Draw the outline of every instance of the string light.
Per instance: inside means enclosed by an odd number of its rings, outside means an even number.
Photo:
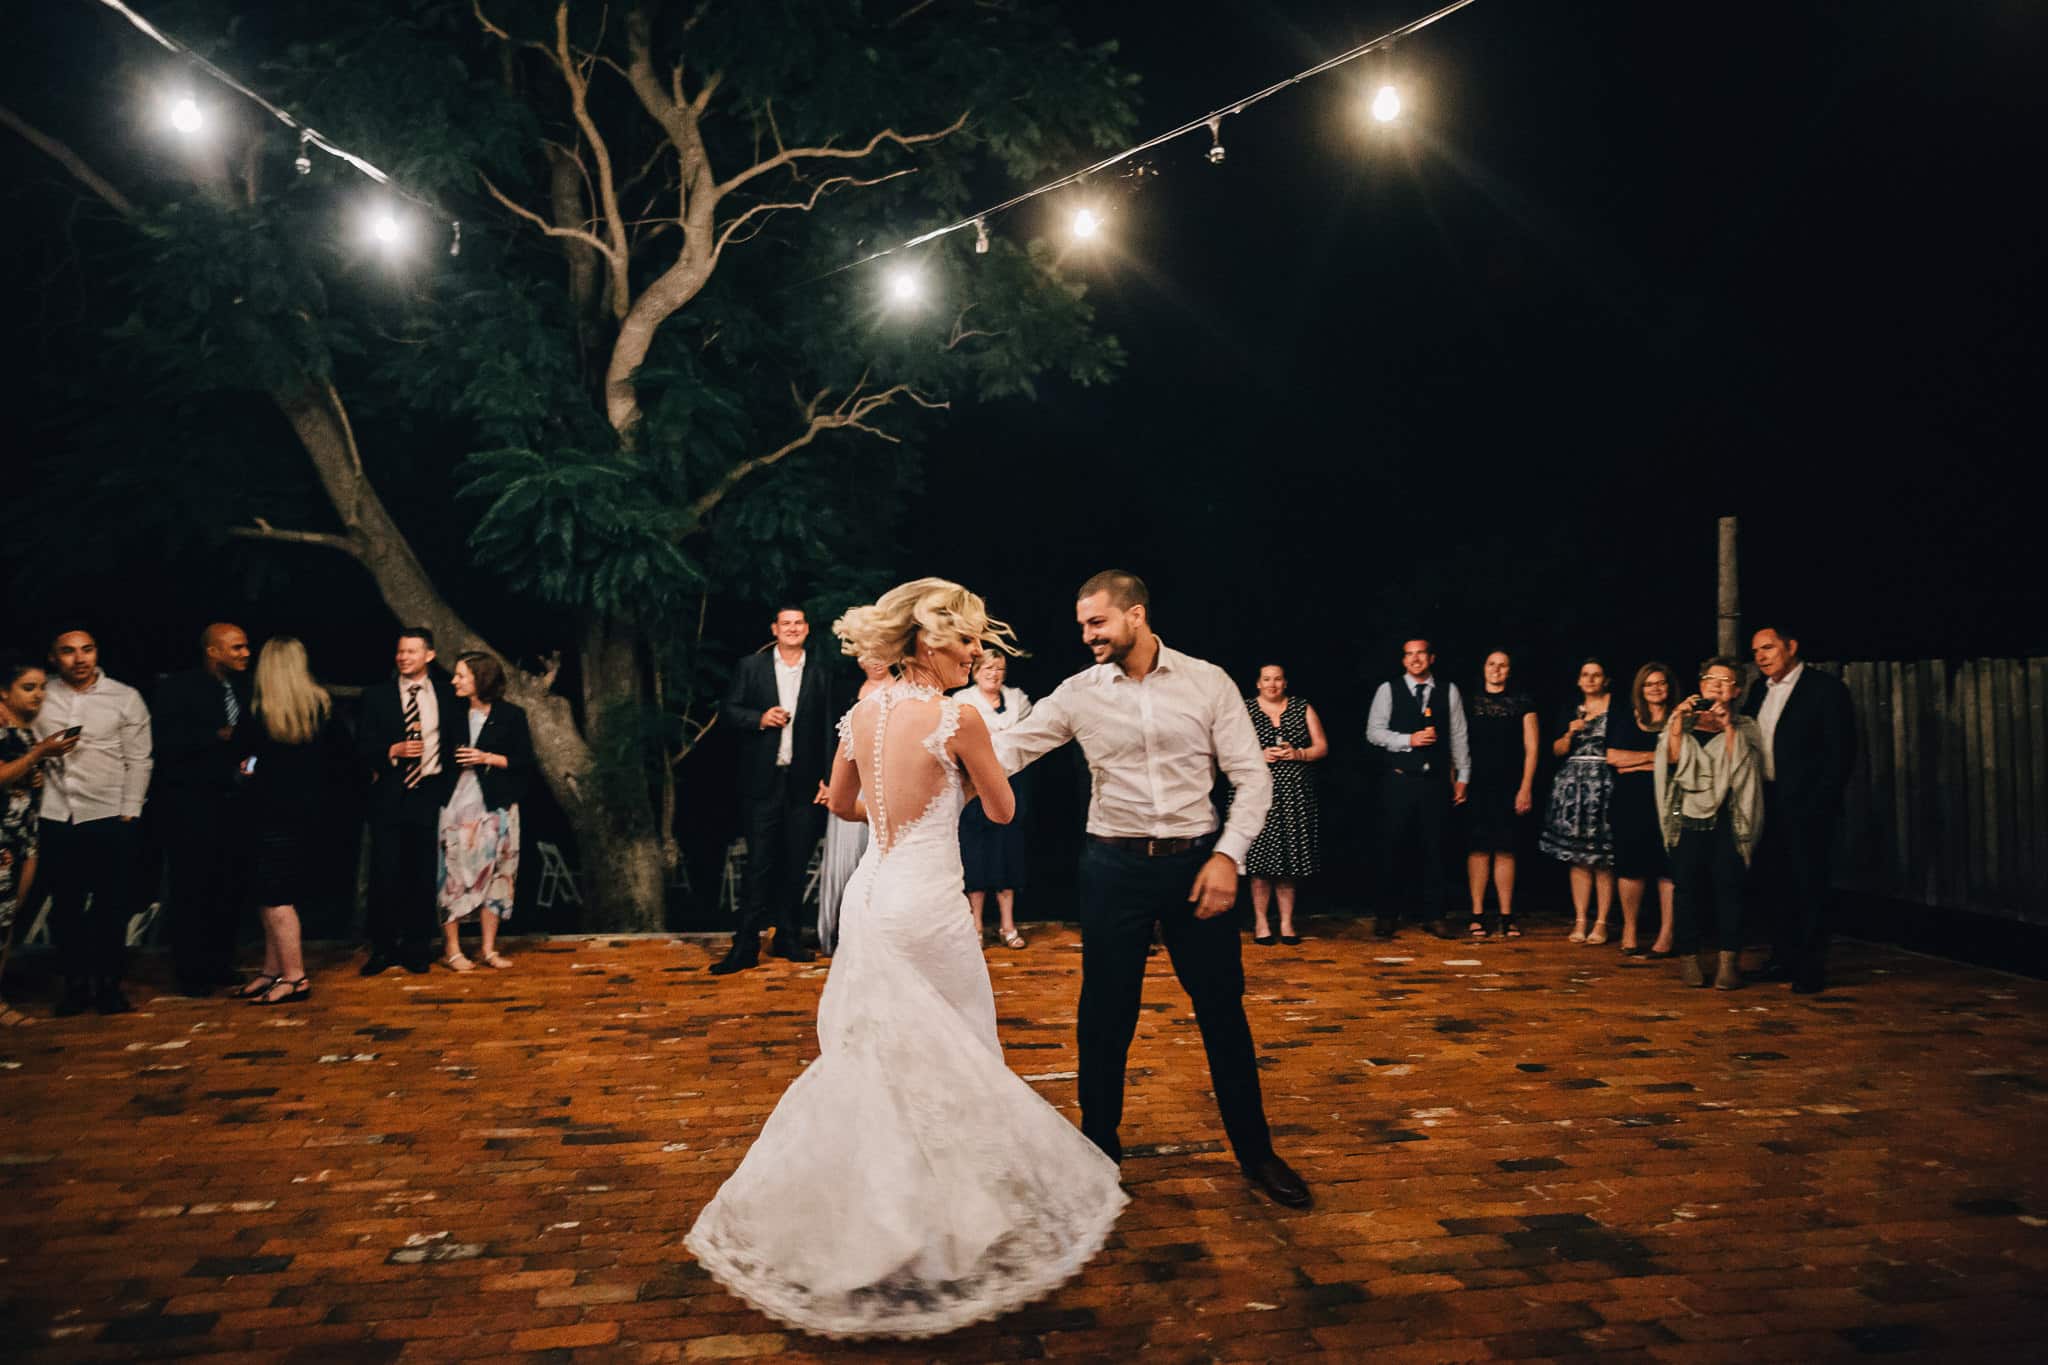
[[[814,278],[822,279],[971,227],[984,232],[986,221],[1038,197],[1068,188],[1094,175],[1198,130],[1209,129],[1213,135],[1209,160],[1219,162],[1221,119],[1375,52],[1379,52],[1469,6],[1475,0],[1452,0],[1444,6],[1240,99],[1221,106],[1151,138],[1111,154],[1090,165],[1031,188],[994,205],[829,270]],[[1092,235],[1093,229],[1083,232],[1077,215],[1074,227],[1077,236]],[[1399,97],[1395,90],[1393,97],[1397,116]]]
[[[888,291],[891,303],[899,307],[909,307],[920,301],[923,293],[922,281],[915,269],[908,265],[902,265],[891,272],[888,278]]]
[[[1220,165],[1226,160],[1226,152],[1220,138],[1221,116],[1208,119],[1207,125],[1212,137],[1212,145],[1206,154],[1207,161],[1213,165]]]
[[[1072,218],[1071,231],[1075,237],[1083,240],[1092,239],[1099,233],[1102,221],[1094,211],[1085,206],[1076,211]]]
[[[1391,83],[1379,86],[1370,104],[1371,115],[1377,121],[1383,123],[1391,122],[1400,116],[1402,105],[1398,90]]]
[[[166,50],[183,58],[194,68],[252,102],[299,135],[300,145],[294,168],[300,174],[311,173],[310,148],[316,148],[343,161],[392,194],[410,202],[439,220],[454,223],[448,216],[424,198],[393,182],[390,176],[367,159],[340,146],[281,107],[275,105],[184,44],[167,35],[120,0],[98,0],[104,6],[118,13],[140,32]],[[172,99],[168,112],[171,127],[188,136],[195,134],[205,125],[204,111],[196,99],[186,93]],[[457,236],[450,253],[459,255],[459,224],[454,224]]]
[[[985,221],[977,219],[975,224],[976,232],[976,240],[974,246],[975,254],[986,254],[989,250],[989,238]]]

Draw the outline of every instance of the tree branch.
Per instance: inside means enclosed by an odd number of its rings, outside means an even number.
[[[110,182],[97,172],[66,144],[34,127],[4,105],[0,105],[0,122],[61,165],[104,202],[125,217],[134,218],[137,213],[135,205]]]
[[[861,148],[842,149],[829,146],[786,148],[740,172],[717,187],[721,196],[764,174],[802,159],[861,159],[873,154],[885,141],[907,148],[940,140],[960,130],[967,122],[968,114],[963,112],[952,124],[935,132],[903,135],[892,128],[875,133]]]
[[[787,201],[763,203],[752,206],[728,222],[720,231],[713,248],[713,255],[718,256],[734,239],[734,234],[745,224],[758,216],[782,210],[809,211],[828,193],[839,187],[867,188],[914,172],[911,167],[873,178],[842,176],[830,177],[818,185],[806,201]],[[745,237],[739,238],[740,243],[750,240],[766,227],[764,223]]]
[[[479,171],[479,177],[489,194],[503,206],[538,227],[546,236],[574,240],[590,247],[601,253],[612,267],[614,279],[622,275],[623,271],[610,243],[590,232],[576,228],[558,227],[537,213],[522,206],[501,191],[483,172]]]
[[[364,548],[353,536],[275,528],[266,519],[254,518],[254,525],[230,527],[226,533],[232,537],[253,540],[320,546],[336,550],[361,562],[365,557]]]
[[[861,396],[866,376],[831,411],[819,411],[828,391],[822,390],[802,407],[806,430],[774,450],[739,462],[726,471],[716,483],[689,506],[682,535],[687,536],[746,478],[777,463],[810,444],[827,431],[855,429],[896,444],[900,439],[867,423],[867,417],[901,397],[927,409],[946,409],[951,404],[927,398],[907,384],[896,384],[887,389]]]

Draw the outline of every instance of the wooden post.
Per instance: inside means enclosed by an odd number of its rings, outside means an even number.
[[[1717,653],[1741,658],[1739,591],[1737,557],[1737,518],[1732,515],[1718,518]]]

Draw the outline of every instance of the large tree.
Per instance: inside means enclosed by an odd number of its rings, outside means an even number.
[[[1028,1],[703,0],[682,5],[356,0],[336,6],[284,5],[240,21],[214,2],[184,6],[171,21],[340,142],[364,152],[461,227],[461,255],[435,214],[386,195],[415,236],[407,259],[387,262],[355,230],[366,187],[319,155],[316,175],[293,175],[297,141],[260,117],[229,117],[211,152],[154,174],[32,110],[0,110],[3,120],[118,214],[127,239],[109,246],[97,309],[121,308],[105,361],[178,415],[138,450],[137,479],[189,484],[194,468],[225,456],[217,409],[193,418],[194,394],[256,396],[284,418],[317,495],[310,508],[267,470],[206,505],[238,537],[295,553],[339,553],[362,567],[396,618],[433,627],[444,651],[493,647],[429,568],[451,530],[490,573],[462,577],[542,606],[564,637],[511,674],[509,694],[528,710],[544,773],[579,838],[594,928],[660,928],[677,761],[711,719],[687,704],[706,690],[703,621],[712,595],[804,592],[828,566],[854,574],[886,565],[888,517],[911,451],[951,402],[1023,391],[1048,371],[1088,383],[1108,376],[1119,356],[1045,243],[998,230],[981,253],[964,233],[888,261],[920,272],[922,306],[885,313],[877,265],[840,268],[1127,132],[1130,81]],[[455,514],[429,493],[408,504],[418,487],[455,489]]]

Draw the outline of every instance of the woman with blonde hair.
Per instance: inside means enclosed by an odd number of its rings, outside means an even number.
[[[235,994],[255,1004],[271,1006],[303,1001],[311,992],[302,957],[298,904],[311,887],[318,832],[333,755],[332,700],[310,673],[306,648],[297,638],[279,635],[264,644],[256,664],[250,713],[242,721],[243,806],[249,811],[251,850],[249,891],[259,910],[265,941],[263,972]]]
[[[868,820],[873,838],[844,896],[840,938],[818,1009],[819,1055],[791,1083],[741,1164],[695,1221],[685,1245],[719,1282],[781,1323],[832,1337],[931,1337],[1002,1314],[1052,1291],[1098,1251],[1126,1201],[1113,1163],[1004,1063],[987,967],[962,888],[958,819],[971,788],[994,823],[1010,821],[1015,806],[981,711],[945,693],[967,685],[983,648],[1016,651],[1009,627],[989,618],[981,598],[946,580],[917,579],[834,622],[847,654],[890,662],[896,677],[844,716],[827,799],[834,815]]]

